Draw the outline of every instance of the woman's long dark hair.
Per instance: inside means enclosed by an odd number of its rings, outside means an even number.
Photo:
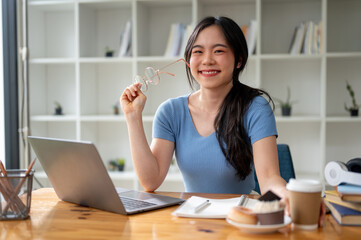
[[[238,177],[243,180],[250,174],[253,157],[251,148],[247,133],[244,128],[244,116],[253,98],[264,94],[272,101],[268,93],[260,89],[255,89],[243,84],[239,80],[239,75],[243,70],[247,62],[248,56],[248,50],[246,40],[240,27],[233,20],[226,17],[207,17],[199,22],[195,28],[188,41],[185,51],[185,58],[188,63],[190,60],[193,46],[196,39],[201,31],[210,26],[215,25],[219,26],[222,30],[227,42],[233,51],[235,59],[232,78],[233,86],[220,107],[214,123],[217,138],[222,151],[225,156],[227,161],[236,169]],[[187,68],[187,75],[190,86],[194,87],[195,80],[189,68]],[[237,68],[239,61],[241,61],[241,66]]]

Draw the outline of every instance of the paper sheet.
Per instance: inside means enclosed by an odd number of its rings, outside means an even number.
[[[226,218],[228,213],[232,207],[237,206],[240,199],[239,197],[227,199],[214,199],[192,196],[173,212],[172,215],[180,217],[203,218]],[[211,204],[199,212],[195,212],[194,209],[201,204],[206,201],[207,199]],[[246,207],[252,209],[254,205],[258,200],[248,198],[247,204],[243,207]]]

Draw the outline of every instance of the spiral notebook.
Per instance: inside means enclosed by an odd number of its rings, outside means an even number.
[[[195,196],[192,196],[173,212],[172,215],[180,217],[199,218],[218,218],[223,219],[227,217],[228,213],[232,207],[238,206],[240,199],[239,197],[226,199],[214,199]],[[252,209],[258,200],[247,198],[248,199],[247,203],[243,206],[247,208]],[[195,211],[195,209],[209,199],[209,205],[200,211]]]

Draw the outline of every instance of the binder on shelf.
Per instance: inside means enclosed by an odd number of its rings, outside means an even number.
[[[166,50],[164,56],[167,57],[172,57],[179,56],[183,37],[185,29],[185,25],[181,23],[173,23],[171,26],[168,39]]]
[[[306,27],[304,41],[302,52],[302,53],[307,54],[312,54],[312,47],[313,31],[314,25],[312,21],[310,21],[306,23]]]
[[[131,56],[131,22],[129,19],[126,23],[125,28],[122,35],[120,43],[119,53],[119,57]]]
[[[255,20],[251,20],[246,32],[246,39],[248,47],[248,54],[251,55],[254,53],[256,45],[257,35],[257,21]]]
[[[178,55],[181,56],[183,56],[185,51],[186,46],[189,38],[193,30],[193,26],[191,25],[187,25],[184,30],[183,37],[182,36],[182,41],[179,53]]]
[[[304,39],[305,31],[305,23],[300,23],[296,28],[294,34],[293,41],[292,39],[291,47],[289,53],[293,55],[298,54],[300,54],[302,49]]]

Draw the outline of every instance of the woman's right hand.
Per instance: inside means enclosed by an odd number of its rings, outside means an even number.
[[[139,113],[141,114],[144,108],[146,100],[146,97],[140,89],[141,87],[141,83],[136,83],[127,87],[124,91],[120,98],[121,107],[125,115],[129,114],[130,113]]]

